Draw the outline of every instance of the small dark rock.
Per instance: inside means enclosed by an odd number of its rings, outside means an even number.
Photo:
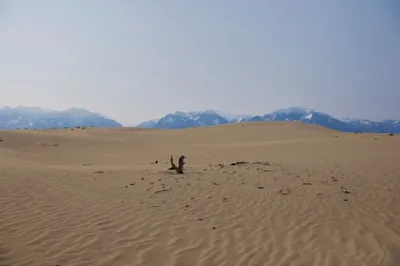
[[[389,136],[393,136],[394,134],[395,133],[390,133]]]
[[[130,186],[134,186],[135,184],[136,183],[131,183]]]
[[[348,199],[344,199],[344,201],[348,201]]]
[[[230,164],[231,166],[240,165],[248,164],[248,162],[240,161],[236,162]]]
[[[303,185],[312,185],[312,183],[306,182],[304,183],[301,184]]]
[[[215,226],[211,228],[214,230],[217,228]]]
[[[256,188],[260,189],[264,189],[264,187],[263,186],[259,186]]]

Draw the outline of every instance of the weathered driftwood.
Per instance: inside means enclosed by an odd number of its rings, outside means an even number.
[[[169,170],[176,170],[178,174],[183,174],[183,167],[185,163],[184,161],[185,157],[186,156],[181,155],[178,162],[178,166],[175,165],[173,159],[173,158],[172,154],[170,160],[171,164],[171,168],[170,166]]]

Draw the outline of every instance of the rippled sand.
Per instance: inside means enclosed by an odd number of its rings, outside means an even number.
[[[319,127],[297,123],[275,123],[241,124],[173,131],[130,129],[89,129],[34,131],[0,131],[0,266],[17,266],[140,265],[153,266],[172,265],[227,265],[284,265],[309,266],[340,265],[359,266],[400,265],[400,136],[341,133]],[[187,157],[183,176],[167,170],[171,153],[176,157],[183,154]]]

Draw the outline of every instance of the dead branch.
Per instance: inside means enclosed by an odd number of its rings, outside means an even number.
[[[176,170],[177,169],[176,164],[175,166],[173,159],[173,157],[172,154],[170,159],[171,167],[167,170]]]
[[[171,164],[171,168],[170,166],[169,170],[176,170],[178,174],[183,174],[183,169],[185,162],[184,163],[185,156],[181,155],[178,162],[178,166],[175,165],[173,159],[173,157],[172,154],[170,160]]]

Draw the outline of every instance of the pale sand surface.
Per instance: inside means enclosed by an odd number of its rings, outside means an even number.
[[[275,123],[232,125],[174,131],[133,129],[104,129],[25,131],[1,131],[0,148],[0,266],[8,266],[149,265],[204,265],[277,265],[340,265],[359,266],[400,265],[400,137],[374,134],[347,134],[300,123]],[[186,172],[182,176],[167,170],[170,154],[186,156]],[[235,161],[245,161],[249,164],[230,166]]]

